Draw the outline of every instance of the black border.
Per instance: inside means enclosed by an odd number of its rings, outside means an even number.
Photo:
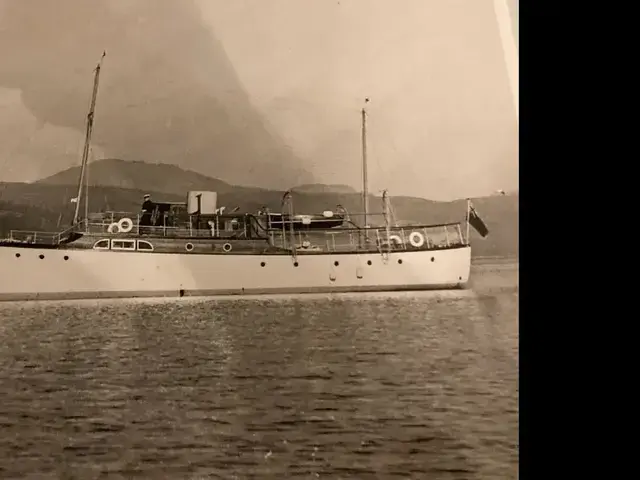
[[[598,109],[613,99],[600,100],[623,86],[606,84],[605,76],[618,83],[620,76],[616,74],[615,50],[625,48],[606,45],[612,28],[624,29],[620,23],[606,22],[604,5],[589,19],[587,5],[556,2],[518,2],[520,87],[519,154],[520,175],[519,214],[519,478],[523,480],[549,478],[612,477],[617,461],[600,466],[607,472],[603,477],[596,472],[611,441],[618,447],[621,443],[598,429],[616,422],[599,418],[612,414],[605,398],[616,395],[611,384],[621,365],[606,366],[612,357],[606,350],[622,348],[620,337],[625,335],[627,327],[615,324],[637,316],[616,313],[614,296],[626,295],[620,290],[627,285],[625,277],[598,270],[612,267],[609,260],[627,244],[601,250],[600,229],[612,228],[611,237],[616,237],[616,210],[624,203],[619,169],[610,180],[609,167],[624,166],[615,153],[617,140],[604,136],[612,124],[620,127],[627,115],[602,114]],[[615,208],[606,208],[607,197],[615,196]],[[606,336],[614,334],[616,341],[607,341]],[[635,220],[633,216],[626,219],[627,225]]]

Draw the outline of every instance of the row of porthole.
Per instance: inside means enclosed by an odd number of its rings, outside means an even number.
[[[21,258],[21,253],[17,253],[15,254],[16,258]],[[265,262],[261,262],[260,266],[265,268],[266,264]],[[40,254],[38,258],[43,259],[46,257],[42,254]],[[334,261],[334,266],[339,266],[339,262],[338,261]],[[66,255],[63,257],[65,261],[69,260],[69,257]],[[372,261],[368,259],[367,264],[368,265],[372,265]],[[295,267],[299,266],[299,262],[294,262],[294,267]],[[398,264],[402,264],[402,259],[398,259]],[[436,258],[432,257],[431,256],[431,261],[434,262]]]
[[[266,265],[266,263],[264,261],[260,263],[261,267],[265,267]],[[297,261],[293,263],[294,267],[298,267],[299,265],[299,263]],[[367,264],[368,266],[372,265],[372,261],[368,259]],[[339,262],[338,261],[334,261],[334,266],[339,266]],[[403,262],[403,260],[402,259],[398,259],[398,264],[402,264]],[[435,257],[431,257],[431,262],[433,262],[435,261]]]
[[[38,255],[39,259],[43,259],[46,257],[42,254]],[[66,255],[62,258],[66,261],[69,260],[69,256]],[[15,256],[16,258],[20,258],[21,256],[21,254],[20,253],[16,253]]]

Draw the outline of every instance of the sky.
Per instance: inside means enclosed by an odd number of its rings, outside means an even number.
[[[485,195],[518,188],[518,157],[517,118],[493,0],[133,0],[112,0],[101,4],[87,0],[0,0],[0,141],[0,181],[31,181],[79,163],[84,133],[84,119],[90,95],[93,69],[103,49],[107,49],[97,107],[93,156],[174,163],[234,183],[282,189],[306,182],[339,183],[361,188],[360,110],[368,96],[368,147],[370,192],[388,188],[393,195],[412,195],[441,200]],[[508,0],[513,29],[517,42],[517,1]]]

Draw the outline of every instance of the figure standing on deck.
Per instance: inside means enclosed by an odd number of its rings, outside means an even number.
[[[152,216],[155,206],[151,200],[150,194],[145,194],[143,198],[144,198],[141,209],[141,215],[139,225],[142,227],[147,227],[151,226],[152,222]]]

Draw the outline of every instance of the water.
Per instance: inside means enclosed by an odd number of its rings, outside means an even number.
[[[474,285],[471,291],[258,298],[17,303],[0,304],[0,478],[193,478],[333,478],[508,479],[517,477],[517,409],[518,343],[516,266],[504,264],[474,267]]]

